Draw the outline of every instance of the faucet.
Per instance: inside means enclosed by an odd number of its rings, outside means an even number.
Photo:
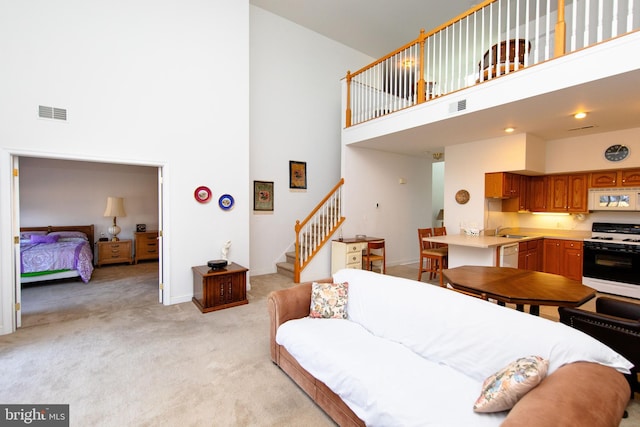
[[[500,232],[503,228],[503,227],[504,226],[500,225],[496,227],[494,235],[497,236],[498,236]]]

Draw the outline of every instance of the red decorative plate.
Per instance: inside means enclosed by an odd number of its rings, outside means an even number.
[[[211,195],[212,195],[211,191],[208,187],[204,186],[201,186],[195,189],[194,196],[195,198],[198,202],[203,203],[207,202],[211,199]]]

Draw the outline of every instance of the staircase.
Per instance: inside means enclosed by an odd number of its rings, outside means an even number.
[[[286,261],[276,264],[278,273],[292,277],[295,283],[300,283],[300,274],[313,258],[341,225],[345,219],[342,215],[341,204],[341,190],[344,183],[343,177],[336,185],[311,212],[303,221],[296,221],[295,229],[296,235],[294,251],[286,253]]]

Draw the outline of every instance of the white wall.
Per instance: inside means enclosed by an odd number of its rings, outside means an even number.
[[[249,234],[250,193],[249,170],[249,6],[247,0],[137,1],[116,0],[104,3],[75,0],[59,1],[31,0],[0,3],[0,50],[3,54],[3,65],[0,70],[0,115],[3,119],[0,135],[0,246],[1,319],[0,334],[12,330],[12,241],[11,156],[15,154],[42,157],[92,160],[100,162],[161,166],[164,173],[164,267],[165,303],[190,301],[192,294],[192,267],[219,256],[221,244],[231,239],[230,260],[250,267]],[[37,118],[38,104],[68,109],[68,122],[62,123]],[[200,184],[212,188],[213,200],[206,205],[194,201],[193,192]],[[232,194],[236,201],[234,209],[223,212],[217,205],[217,198],[224,193]]]
[[[343,172],[345,180],[344,203],[344,212],[347,219],[343,227],[343,234],[345,238],[361,234],[384,238],[386,242],[386,250],[387,266],[417,261],[419,252],[417,233],[417,229],[430,224],[432,220],[431,179],[431,159],[401,155],[366,149],[347,147],[343,147]],[[399,179],[404,179],[405,184],[400,184]]]
[[[373,59],[260,8],[250,6],[251,28],[250,46],[251,58],[250,86],[251,136],[250,153],[251,163],[250,180],[274,181],[274,212],[254,212],[250,215],[251,233],[251,274],[275,273],[275,262],[284,261],[284,254],[292,249],[295,238],[294,228],[296,220],[303,220],[340,179],[340,149],[341,103],[340,82],[349,67],[360,67]],[[330,245],[312,261],[302,276],[314,279],[330,276]],[[307,190],[289,189],[289,160],[307,162]]]
[[[149,167],[22,157],[20,161],[20,226],[77,225],[94,224],[95,236],[96,240],[103,233],[109,238],[108,228],[112,223],[112,218],[103,217],[107,196],[123,196],[126,216],[117,218],[117,222],[122,230],[118,237],[122,239],[132,239],[137,224],[146,224],[148,230],[158,230],[158,175],[157,168]]]

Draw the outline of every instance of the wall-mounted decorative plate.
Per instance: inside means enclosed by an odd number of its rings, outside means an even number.
[[[465,204],[469,201],[470,197],[469,191],[465,190],[460,190],[455,194],[455,199],[458,204]]]
[[[228,194],[223,194],[219,199],[219,204],[220,208],[224,210],[228,210],[232,208],[234,204],[234,200],[232,196]]]
[[[198,202],[203,203],[208,202],[210,199],[212,194],[210,189],[205,186],[201,186],[195,189],[194,196],[195,198]]]

